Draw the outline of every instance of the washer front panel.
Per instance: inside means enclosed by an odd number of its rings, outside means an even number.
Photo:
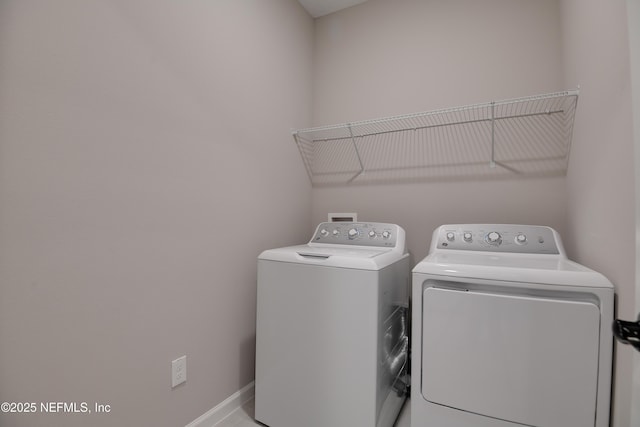
[[[466,290],[462,283],[460,289],[446,288],[430,287],[426,281],[422,295],[421,345],[421,394],[424,399],[434,404],[480,415],[484,418],[535,426],[585,427],[594,425],[598,380],[600,309],[596,304],[586,301],[574,301],[567,299]]]
[[[374,426],[376,421],[377,323],[379,272],[266,261],[258,261],[256,342],[255,415],[257,420],[271,427],[323,427]]]

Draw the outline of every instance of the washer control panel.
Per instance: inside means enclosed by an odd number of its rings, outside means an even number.
[[[399,232],[399,228],[396,224],[378,223],[344,222],[327,222],[319,224],[310,242],[315,243],[342,244],[349,245],[383,247],[395,247],[397,243],[397,239]]]
[[[514,253],[559,254],[559,245],[556,241],[557,234],[550,227],[526,225],[494,224],[469,224],[459,225],[444,225],[438,228],[433,238],[437,238],[437,249],[465,250],[495,252]]]

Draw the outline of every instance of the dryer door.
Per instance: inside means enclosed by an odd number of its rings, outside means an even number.
[[[597,388],[600,310],[595,303],[542,297],[428,287],[423,291],[422,394],[430,402],[486,416],[531,426],[585,427],[594,425]]]

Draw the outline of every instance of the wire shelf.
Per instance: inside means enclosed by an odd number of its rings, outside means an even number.
[[[416,180],[461,179],[518,175],[533,176],[565,175],[568,164],[578,91],[561,92],[406,115],[336,125],[295,130],[293,134],[313,186]]]

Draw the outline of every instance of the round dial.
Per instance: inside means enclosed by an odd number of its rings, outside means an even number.
[[[494,245],[500,245],[501,243],[501,235],[497,232],[494,231],[487,234],[486,239],[487,243]]]
[[[320,230],[320,234],[325,237],[330,233],[325,229],[324,228]]]
[[[455,234],[452,232],[447,232],[446,235],[446,239],[451,242],[455,240]]]
[[[370,230],[368,234],[370,238],[375,238],[376,236],[376,232],[374,230]]]
[[[521,233],[517,235],[515,239],[516,243],[521,244],[522,244],[526,243],[527,239],[526,235],[525,235]]]
[[[472,240],[472,233],[470,232],[466,232],[463,234],[463,238],[465,242],[471,242]]]
[[[333,237],[334,236],[338,236],[340,233],[338,229],[334,229],[332,232]]]
[[[359,235],[359,231],[355,228],[353,228],[348,230],[348,235],[349,239],[354,239]]]
[[[387,231],[385,231],[382,233],[382,237],[385,239],[389,239],[391,236],[391,232]]]

